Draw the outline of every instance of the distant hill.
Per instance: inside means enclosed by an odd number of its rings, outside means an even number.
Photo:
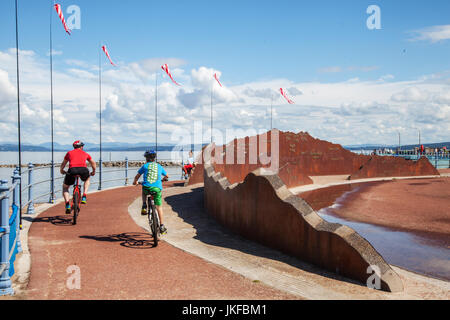
[[[102,147],[102,151],[108,152],[135,151],[143,151],[147,150],[156,149],[154,145],[150,145],[145,143],[138,143],[134,144],[124,143],[105,143]],[[37,146],[27,145],[22,145],[21,147],[22,151],[27,152],[51,152],[51,143],[44,143]],[[18,148],[17,144],[6,143],[4,144],[0,144],[0,151],[13,152],[17,152]],[[64,152],[72,149],[72,145],[62,145],[54,142],[54,152]],[[99,144],[86,143],[85,151],[95,152],[100,150]],[[175,147],[175,145],[166,144],[158,146],[158,151],[172,151]],[[201,145],[185,145],[184,150],[194,149],[199,151],[203,146]]]
[[[342,146],[345,148],[349,150],[366,150],[381,149],[385,148],[392,149],[397,149],[399,145],[377,145],[367,144],[363,144],[361,145],[352,145]],[[450,149],[450,142],[443,142],[441,143],[433,143],[423,144],[425,148],[440,148],[447,147],[447,149]],[[417,144],[412,144],[414,145],[403,145],[401,146],[401,150],[410,150],[421,146]]]
[[[48,151],[45,147],[37,146],[26,145],[22,145],[22,151],[27,152],[44,152]],[[17,145],[9,144],[3,144],[5,145],[0,145],[0,153],[1,151],[5,152],[14,151],[18,151],[18,147]]]
[[[150,145],[146,143],[116,143],[106,142],[102,147],[102,151],[108,152],[133,151],[142,151],[150,149],[155,149],[155,145]],[[359,145],[348,145],[342,146],[348,150],[368,150],[388,148],[391,149],[397,149],[399,145],[365,144]],[[51,143],[47,142],[36,146],[32,145],[22,145],[22,151],[27,152],[46,152],[51,151]],[[0,145],[0,151],[18,151],[17,143],[5,143]],[[440,143],[430,143],[424,144],[424,147],[433,148],[441,148],[445,146],[450,150],[450,142],[442,142]],[[57,151],[64,152],[72,149],[72,145],[62,145],[54,142],[54,150]],[[95,152],[99,151],[99,144],[86,142],[85,151]],[[170,144],[158,145],[158,151],[171,151],[176,146]],[[185,145],[183,150],[200,150],[205,145]],[[420,146],[416,144],[414,145],[402,145],[400,149],[405,150],[413,149]]]

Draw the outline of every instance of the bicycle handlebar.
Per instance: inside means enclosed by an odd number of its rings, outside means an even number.
[[[161,180],[164,182],[165,182],[169,181],[167,177],[165,177]],[[143,185],[143,183],[144,182],[140,181],[139,180],[138,185]]]

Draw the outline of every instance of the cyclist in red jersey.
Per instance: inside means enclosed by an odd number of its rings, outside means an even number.
[[[89,189],[90,183],[90,176],[95,176],[96,167],[96,163],[89,154],[83,151],[84,143],[80,141],[75,141],[73,144],[74,150],[68,152],[65,157],[60,169],[61,174],[66,174],[63,185],[63,196],[65,201],[66,207],[66,213],[69,214],[71,213],[70,199],[69,192],[69,187],[75,183],[75,176],[80,176],[81,180],[84,181],[84,191],[81,203],[86,205],[87,201],[87,194]],[[92,172],[90,174],[86,164],[87,160],[91,164],[92,168]],[[67,164],[69,162],[69,169],[67,172],[64,170]]]

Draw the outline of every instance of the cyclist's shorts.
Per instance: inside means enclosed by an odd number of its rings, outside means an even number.
[[[162,205],[162,190],[157,187],[147,187],[143,186],[143,188],[142,188],[145,195],[150,195],[148,194],[153,193],[154,195],[153,197],[155,205],[159,205],[158,206]]]
[[[69,169],[67,174],[64,180],[64,184],[70,186],[74,184],[75,182],[75,176],[79,175],[81,180],[85,181],[89,178],[90,174],[89,169],[85,167],[74,167]]]

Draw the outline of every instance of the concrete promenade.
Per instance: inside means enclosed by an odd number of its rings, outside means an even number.
[[[83,206],[77,227],[69,224],[70,216],[65,216],[63,203],[55,204],[35,218],[28,233],[28,246],[31,257],[31,270],[26,271],[26,260],[20,271],[21,285],[15,287],[17,294],[13,299],[149,299],[153,300],[166,299],[295,299],[301,298],[252,281],[232,272],[176,248],[164,241],[156,248],[152,248],[153,240],[145,230],[136,225],[128,213],[128,207],[140,194],[139,187],[125,187],[91,194],[88,199],[88,206]],[[79,270],[81,289],[73,289],[72,274],[67,273],[75,267]]]
[[[146,230],[147,224],[146,218],[140,216],[139,187],[124,187],[91,194],[89,198],[89,204],[83,207],[78,226],[69,225],[61,203],[51,206],[44,205],[45,211],[35,218],[28,233],[23,232],[24,254],[18,260],[18,275],[15,281],[17,295],[12,299],[230,299],[449,299],[450,286],[448,282],[428,278],[394,267],[404,283],[405,291],[395,294],[372,290],[304,263],[298,260],[239,237],[220,226],[203,211],[203,186],[199,184],[191,187],[173,186],[164,190],[164,206],[169,233],[163,237],[164,241],[156,248],[152,247],[153,240]],[[71,275],[66,271],[72,266],[79,268],[81,289],[68,289],[67,282]]]

